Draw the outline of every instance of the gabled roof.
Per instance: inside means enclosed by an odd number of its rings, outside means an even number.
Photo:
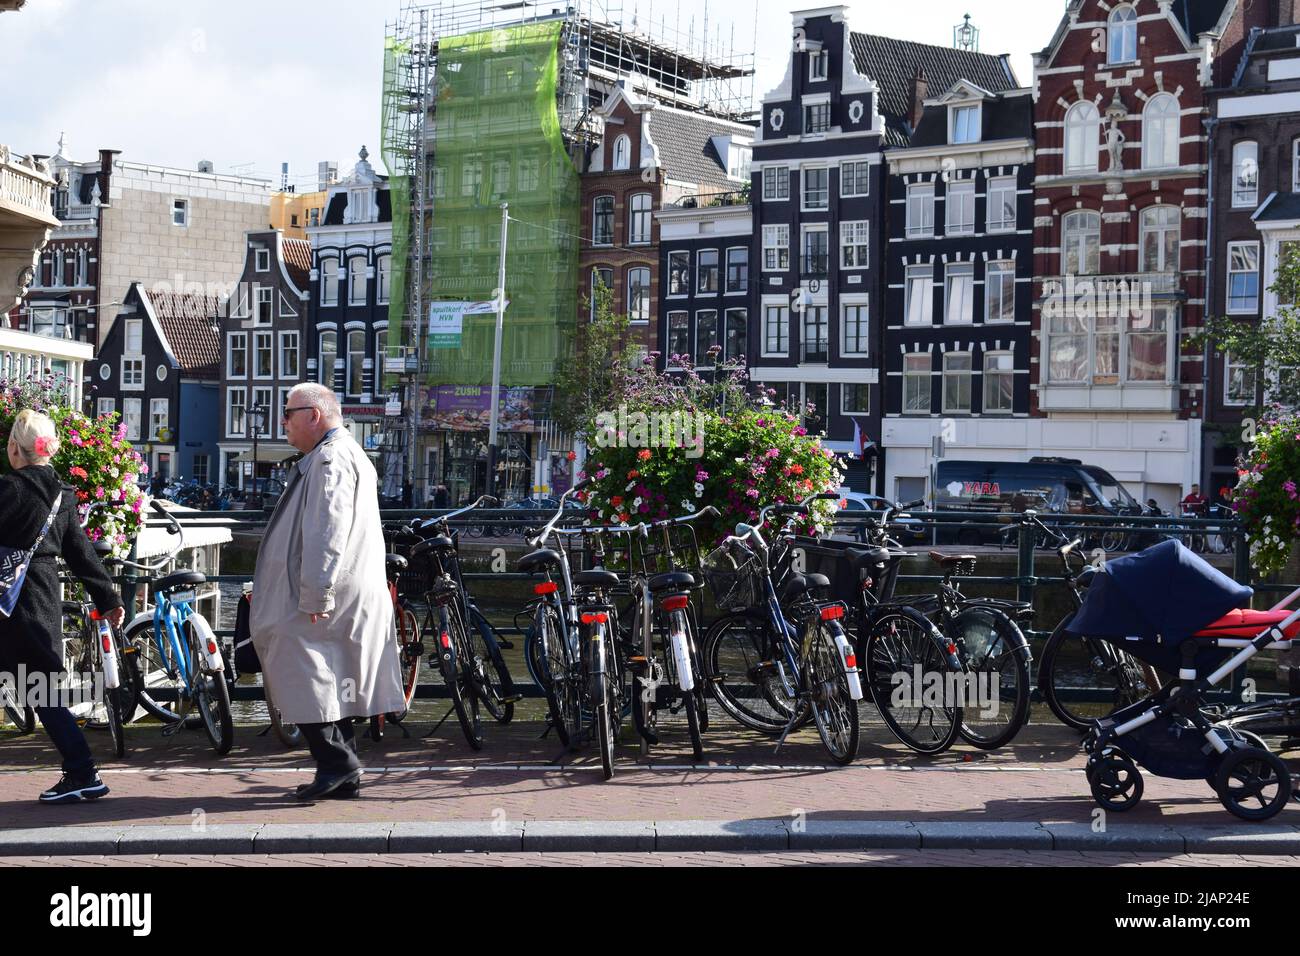
[[[732,189],[739,189],[742,184],[728,178],[726,166],[710,139],[715,136],[732,136],[753,141],[755,127],[730,122],[705,115],[678,110],[658,105],[649,114],[650,137],[658,151],[659,165],[669,179],[681,182]]]
[[[908,122],[911,110],[912,82],[919,69],[925,72],[929,91],[946,91],[963,79],[993,94],[1020,87],[1006,55],[993,55],[854,32],[850,42],[857,71],[875,81],[880,89],[877,107],[885,122],[885,146],[907,146],[912,131]]]
[[[1300,219],[1300,195],[1292,192],[1275,192],[1265,199],[1259,208],[1251,217],[1254,222],[1293,222]]]
[[[310,289],[310,274],[312,266],[312,253],[310,241],[304,239],[290,238],[282,238],[282,245],[285,268],[294,285],[301,291],[306,291]]]
[[[188,377],[204,379],[218,379],[220,375],[221,357],[221,342],[219,334],[213,327],[214,318],[220,315],[222,304],[220,299],[214,296],[151,292],[141,287],[141,294],[149,311],[157,319],[165,350],[175,359],[177,367]]]
[[[1200,33],[1215,30],[1236,7],[1238,0],[1172,0],[1169,13],[1179,25],[1190,43],[1195,44]],[[1068,31],[1072,14],[1080,9],[1085,0],[1070,0],[1050,43],[1041,53],[1049,59],[1057,52]]]
[[[1011,94],[1000,94],[983,99],[981,111],[981,142],[1033,138],[1033,102],[1027,90],[1018,90]],[[928,102],[920,121],[908,144],[912,147],[930,147],[948,144],[948,107],[943,103],[947,96],[940,96]]]

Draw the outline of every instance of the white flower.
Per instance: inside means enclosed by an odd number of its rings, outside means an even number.
[[[687,500],[683,500],[681,503],[681,507],[689,513],[694,513],[696,509],[694,505],[691,501]]]
[[[636,497],[632,503],[632,507],[639,508],[643,503],[643,499],[640,497]]]
[[[703,497],[705,489],[703,484],[698,482],[694,484],[694,489],[696,498],[700,498]]]
[[[636,486],[636,481],[634,480],[625,487],[625,491],[631,492]]]

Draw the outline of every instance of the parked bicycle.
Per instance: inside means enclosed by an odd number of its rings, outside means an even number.
[[[124,661],[138,669],[139,703],[146,711],[166,724],[163,733],[169,737],[186,725],[194,710],[218,755],[226,755],[233,746],[234,728],[223,651],[208,621],[192,607],[197,598],[196,588],[207,582],[203,573],[184,569],[151,583],[154,608],[141,614],[128,624],[124,633]],[[150,503],[153,511],[169,523],[169,533],[177,537],[176,543],[164,557],[152,563],[123,560],[120,565],[152,574],[171,562],[184,546],[184,531],[174,517],[156,500]]]
[[[757,527],[741,523],[705,560],[704,571],[719,609],[727,612],[712,625],[704,639],[703,658],[706,678],[716,700],[728,714],[745,726],[778,737],[778,750],[792,731],[811,719],[833,764],[846,765],[856,757],[860,738],[858,703],[863,696],[856,653],[842,626],[847,606],[839,601],[818,601],[813,593],[831,583],[823,576],[792,573],[780,580],[780,573],[791,546],[794,520],[808,515],[811,501],[839,499],[837,494],[816,495],[797,505],[773,505],[762,510]],[[786,520],[769,545],[760,530],[773,514]]]
[[[423,639],[427,636],[435,642],[430,662],[438,667],[452,699],[452,706],[468,743],[477,751],[484,743],[480,712],[480,704],[498,723],[507,724],[513,719],[514,705],[519,699],[500,649],[507,646],[476,606],[463,580],[458,547],[458,534],[448,523],[481,507],[496,506],[496,500],[485,495],[467,507],[422,522],[414,521],[398,539],[407,544],[420,540],[411,547],[409,559],[424,569],[421,592],[425,618],[417,632],[408,632],[408,642],[419,646],[403,648],[403,659],[410,668],[410,652],[423,653]],[[403,617],[410,596],[399,592]],[[404,677],[410,687],[413,676],[407,671]]]

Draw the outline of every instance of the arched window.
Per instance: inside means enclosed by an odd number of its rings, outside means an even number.
[[[334,388],[334,370],[338,352],[337,343],[337,333],[333,331],[325,331],[320,334],[318,356],[318,382],[332,389]]]
[[[1095,172],[1098,168],[1098,161],[1100,134],[1100,121],[1096,106],[1090,102],[1078,102],[1066,113],[1065,128],[1065,172]]]
[[[391,293],[391,255],[383,255],[377,258],[377,279],[378,285],[377,290],[378,304],[389,304]]]
[[[638,193],[632,195],[629,202],[628,239],[630,244],[642,244],[651,242],[651,219],[652,199],[650,193]]]
[[[1080,210],[1069,213],[1063,218],[1062,231],[1062,270],[1064,275],[1092,275],[1100,272],[1100,214],[1091,211]]]
[[[634,322],[648,322],[650,317],[650,269],[641,267],[633,267],[628,270],[627,275],[628,284],[627,291],[627,309],[629,321]]]
[[[1109,19],[1108,42],[1108,63],[1113,64],[1133,62],[1137,60],[1137,16],[1133,6],[1122,6],[1112,12]]]
[[[1181,119],[1177,100],[1171,94],[1159,94],[1148,101],[1143,114],[1143,168],[1160,168],[1178,165]]]
[[[626,170],[630,168],[631,156],[630,158],[631,145],[630,138],[627,134],[622,134],[615,140],[613,159],[613,170]]]
[[[1141,249],[1141,271],[1151,273],[1167,273],[1179,271],[1179,252],[1181,213],[1176,206],[1153,206],[1142,211],[1140,227]]]
[[[1258,144],[1253,141],[1243,141],[1235,144],[1233,148],[1233,174],[1232,207],[1237,208],[1251,208],[1258,204]]]

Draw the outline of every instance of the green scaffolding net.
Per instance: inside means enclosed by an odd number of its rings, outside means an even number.
[[[387,37],[385,45],[384,83],[382,105],[381,155],[390,175],[390,195],[392,211],[393,241],[391,259],[389,314],[389,356],[400,355],[399,348],[407,343],[407,311],[410,276],[412,174],[415,164],[415,151],[419,146],[417,141],[419,102],[417,91],[412,90],[412,61],[410,45],[394,37]],[[390,375],[382,379],[386,386],[393,381]]]
[[[562,22],[528,24],[440,39],[436,75],[436,101],[429,189],[432,208],[426,314],[422,317],[427,387],[491,385],[496,316],[489,309],[461,316],[459,335],[429,334],[430,311],[447,314],[449,303],[486,303],[496,298],[503,203],[508,205],[510,219],[506,255],[505,297],[509,303],[503,330],[501,380],[505,387],[538,387],[552,384],[556,361],[567,349],[565,333],[575,316],[580,198],[579,180],[564,143],[556,102]]]

